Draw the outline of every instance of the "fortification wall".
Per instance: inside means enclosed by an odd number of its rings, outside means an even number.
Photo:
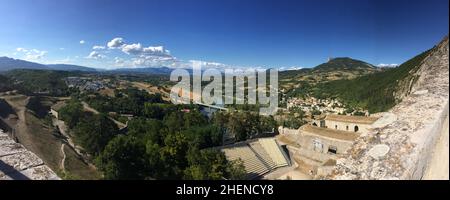
[[[30,151],[24,148],[24,146],[12,140],[7,134],[0,130],[0,181],[3,180],[58,180],[60,179],[40,158]]]
[[[448,38],[445,38],[421,64],[417,73],[420,75],[417,82],[413,87],[410,95],[406,97],[379,120],[382,125],[374,127],[373,131],[366,134],[361,134],[352,147],[343,157],[337,160],[337,164],[333,174],[326,178],[336,179],[422,179],[425,171],[431,158],[436,142],[448,123],[449,105],[449,85]]]

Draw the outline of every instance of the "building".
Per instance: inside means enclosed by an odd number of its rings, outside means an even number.
[[[353,142],[359,135],[357,133],[339,130],[330,129],[326,128],[322,128],[310,125],[305,125],[300,128],[300,132],[301,138],[298,143],[301,147],[310,150],[320,153],[333,154],[342,154],[346,152],[351,146]]]
[[[338,130],[354,132],[361,133],[367,133],[371,127],[371,126],[374,122],[378,120],[378,118],[374,117],[358,116],[336,115],[327,115],[324,120],[325,123],[323,124],[326,128]]]
[[[338,157],[346,154],[352,147],[357,138],[363,133],[369,132],[372,125],[378,118],[373,117],[334,115],[329,115],[325,116],[319,116],[311,121],[311,124],[305,125],[296,130],[292,129],[279,128],[280,135],[277,138],[281,145],[286,145],[293,163],[297,170],[314,178],[319,179],[326,176],[331,173]]]

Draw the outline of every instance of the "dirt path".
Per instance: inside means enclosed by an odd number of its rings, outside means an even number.
[[[91,112],[95,114],[100,114],[100,112],[93,108],[88,105],[87,103],[83,101],[82,104],[84,108],[85,111]],[[111,120],[120,128],[123,128],[127,126],[127,125],[114,119],[110,117],[107,117]]]
[[[81,157],[83,157],[82,153],[81,152],[82,149],[80,147],[76,146],[71,137],[67,132],[67,128],[64,122],[64,121],[53,118],[53,125],[57,127],[58,127],[59,132],[66,138],[65,141],[69,147],[70,146],[73,150],[74,149],[76,154]],[[61,145],[65,145],[64,143]]]
[[[84,109],[85,110],[89,112],[91,112],[95,114],[99,114],[99,112],[95,109],[91,107],[85,102],[83,100],[82,104]]]
[[[65,173],[65,162],[66,156],[65,151],[64,149],[65,145],[66,144],[62,143],[61,147],[61,151],[63,158],[62,156],[61,163],[61,168]]]

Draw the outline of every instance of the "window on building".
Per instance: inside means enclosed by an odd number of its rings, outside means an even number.
[[[335,129],[338,129],[338,127],[339,126],[335,125]]]
[[[346,126],[346,130],[348,131],[349,130],[349,126]]]
[[[337,147],[333,146],[329,146],[328,149],[328,153],[331,154],[337,154]]]
[[[359,127],[357,126],[354,127],[354,132],[358,132],[359,131]]]
[[[325,121],[323,120],[321,121],[320,122],[320,127],[327,127],[325,125]]]

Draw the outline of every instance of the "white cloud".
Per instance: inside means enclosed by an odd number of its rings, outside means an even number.
[[[125,60],[121,58],[117,57],[115,57],[114,60],[115,64],[120,65],[125,63]]]
[[[397,67],[400,65],[398,64],[384,64],[382,63],[376,66],[381,67],[385,67],[386,69],[386,67],[390,68]]]
[[[101,46],[97,45],[95,47],[94,45],[92,49],[95,50],[103,50],[107,48],[105,46]]]
[[[172,58],[169,51],[167,50],[162,46],[154,46],[144,47],[139,43],[135,44],[124,44],[121,48],[121,50],[125,53],[129,55],[141,56],[142,57],[147,57],[149,56],[167,58]]]
[[[22,54],[24,54],[26,60],[38,60],[43,58],[48,53],[47,51],[43,51],[35,49],[17,48],[16,51]]]
[[[103,55],[96,51],[92,51],[87,57],[87,58],[94,59],[101,59],[107,57]]]
[[[170,51],[166,50],[163,46],[150,46],[146,47],[139,43],[135,43],[127,44],[123,38],[117,37],[107,43],[107,47],[110,49],[116,49],[121,51],[131,57],[130,59],[126,60],[122,58],[118,59],[118,57],[114,58],[114,63],[121,65],[127,64],[128,66],[141,67],[165,66],[173,65],[175,63],[179,63],[176,58],[170,55]]]
[[[118,38],[120,37],[116,38],[115,38],[111,40],[111,41],[107,43],[107,46],[111,49],[118,48],[122,47],[125,43],[123,39],[124,38]]]
[[[278,70],[281,71],[295,70],[299,70],[304,68],[305,67],[293,66],[291,67],[279,67]]]
[[[21,52],[25,52],[28,51],[24,48],[17,48],[16,51]]]
[[[59,48],[59,50],[65,50],[65,48]]]
[[[178,59],[171,55],[170,51],[163,46],[148,46],[146,47],[140,43],[127,43],[122,37],[117,37],[107,42],[107,48],[111,50],[117,50],[122,52],[127,55],[124,57],[116,57],[112,60],[109,60],[117,67],[158,67],[181,68],[190,68],[193,66],[193,62],[200,62],[201,66],[206,69],[209,68],[223,69],[228,68],[239,69],[251,69],[249,67],[236,66],[228,65],[216,62],[212,62],[191,60],[187,61]],[[89,57],[92,58],[96,58],[102,55],[96,51],[92,51]],[[253,67],[252,69],[267,69],[264,67]],[[94,46],[94,50],[100,50],[103,48],[95,48]],[[107,53],[111,53],[109,50]]]
[[[78,42],[81,44],[85,44],[85,42],[86,41],[82,40]]]
[[[143,49],[143,54],[148,55],[153,55],[165,57],[173,57],[170,55],[170,51],[166,50],[163,46],[157,46],[153,47],[151,46]]]
[[[141,44],[139,43],[137,44],[127,44],[123,45],[122,50],[125,53],[130,55],[130,54],[134,55],[138,55],[142,53],[143,49]]]

